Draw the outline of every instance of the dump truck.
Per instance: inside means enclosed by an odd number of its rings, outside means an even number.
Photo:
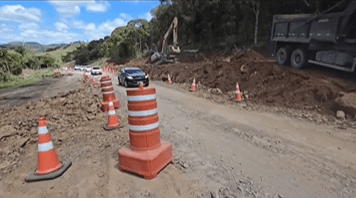
[[[278,64],[282,65],[286,65],[290,64],[293,68],[302,68],[308,64],[313,64],[331,68],[348,72],[354,72],[356,65],[356,1],[342,1],[323,13],[317,15],[307,14],[281,15],[274,15],[272,24],[269,49],[272,57],[276,57]]]

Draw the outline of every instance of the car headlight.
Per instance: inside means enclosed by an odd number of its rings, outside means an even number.
[[[133,77],[129,76],[126,77],[129,79],[133,79]]]
[[[148,78],[148,75],[146,75],[145,78]]]

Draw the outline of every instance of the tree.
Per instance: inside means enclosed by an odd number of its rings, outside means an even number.
[[[245,0],[245,4],[246,3],[251,6],[252,9],[255,15],[255,25],[254,40],[254,44],[257,44],[258,28],[258,22],[260,11],[260,0]]]

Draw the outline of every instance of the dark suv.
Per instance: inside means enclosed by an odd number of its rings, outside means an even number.
[[[149,79],[147,75],[139,68],[122,68],[119,73],[118,78],[119,85],[124,85],[125,87],[134,86],[138,86],[141,82],[146,86],[150,85],[149,84]]]

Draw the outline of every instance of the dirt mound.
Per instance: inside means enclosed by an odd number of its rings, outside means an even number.
[[[165,80],[169,73],[174,83],[192,83],[194,77],[197,83],[210,88],[217,88],[226,93],[235,90],[236,81],[238,82],[245,98],[250,101],[254,101],[266,104],[276,104],[294,108],[309,108],[311,109],[325,105],[329,106],[341,91],[346,92],[348,91],[346,87],[332,80],[325,78],[311,76],[304,71],[299,71],[281,67],[275,65],[273,61],[252,50],[239,52],[229,57],[218,57],[212,60],[206,60],[195,64],[191,63],[174,64],[156,67],[148,65],[142,66],[145,71],[149,73],[151,79],[156,80]]]
[[[48,128],[51,133],[53,142],[56,148],[60,150],[64,147],[67,148],[58,154],[62,157],[71,160],[76,160],[80,156],[92,154],[101,150],[125,142],[129,142],[122,132],[120,138],[117,133],[111,133],[104,136],[98,133],[107,133],[103,128],[107,121],[107,114],[102,112],[100,108],[102,99],[102,95],[99,90],[86,82],[82,89],[66,93],[62,93],[55,97],[44,99],[36,103],[30,102],[15,109],[0,109],[0,178],[13,171],[18,167],[36,167],[36,160],[38,129],[38,118],[45,117],[49,122]],[[126,119],[122,117],[123,124],[127,123]],[[87,148],[90,143],[90,149]]]

